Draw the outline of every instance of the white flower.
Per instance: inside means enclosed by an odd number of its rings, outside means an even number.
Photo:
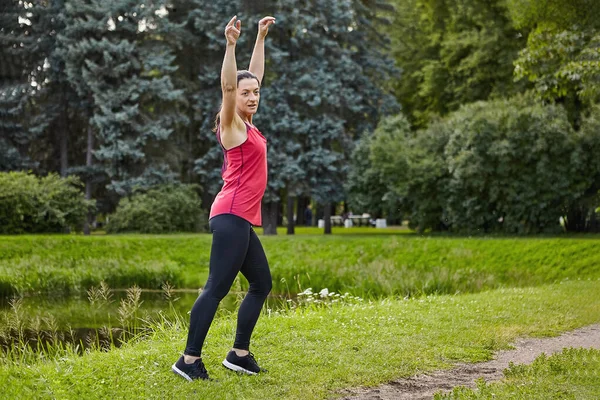
[[[324,298],[328,296],[329,292],[327,288],[322,289],[319,293],[319,295],[322,297],[320,298]]]

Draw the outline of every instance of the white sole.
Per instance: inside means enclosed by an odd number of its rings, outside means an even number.
[[[193,381],[191,377],[190,377],[185,373],[176,367],[176,364],[173,364],[172,367],[172,371],[177,374],[189,381],[191,382]]]
[[[257,375],[257,373],[255,372],[250,371],[229,362],[225,359],[222,363],[225,367],[236,372],[241,372],[250,375]]]

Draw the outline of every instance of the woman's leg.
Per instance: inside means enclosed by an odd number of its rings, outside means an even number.
[[[184,354],[189,356],[200,357],[203,344],[219,304],[229,291],[245,259],[249,244],[249,237],[252,226],[245,220],[232,214],[223,214],[212,218],[209,223],[213,238],[211,250],[209,276],[204,289],[192,307],[190,319],[190,327],[186,347]]]
[[[242,265],[241,270],[242,274],[246,277],[249,282],[249,290],[242,303],[238,312],[237,328],[234,349],[249,350],[250,338],[260,314],[263,305],[272,287],[272,283],[271,276],[267,259],[260,241],[253,229],[250,229],[249,243],[246,257]]]

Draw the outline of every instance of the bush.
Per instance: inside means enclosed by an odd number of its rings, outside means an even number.
[[[206,219],[206,214],[201,208],[201,202],[197,193],[195,185],[170,184],[156,187],[143,192],[136,193],[129,198],[122,198],[115,213],[108,216],[107,233],[131,232],[148,233],[191,232],[200,232],[205,231]]]
[[[0,173],[0,233],[5,234],[34,233],[48,233],[63,232],[68,228],[80,231],[88,211],[92,206],[91,202],[85,200],[81,187],[81,182],[78,177],[72,176],[62,178],[56,174],[49,174],[48,176],[39,178],[32,174],[23,172]]]
[[[373,169],[379,172],[379,181],[386,183],[388,191],[397,194],[401,210],[408,217],[412,226],[420,231],[428,229],[475,233],[495,232],[520,233],[556,232],[562,230],[559,220],[563,217],[569,230],[582,230],[593,222],[585,211],[597,207],[600,166],[596,155],[600,145],[600,132],[597,128],[597,111],[584,121],[581,131],[577,132],[571,126],[564,108],[558,105],[543,105],[524,96],[510,99],[469,104],[442,120],[433,123],[424,131],[410,132],[400,116],[383,120],[370,141],[369,158]]]
[[[542,105],[524,98],[478,103],[464,107],[450,118],[447,123],[450,137],[444,155],[450,176],[446,206],[446,212],[449,223],[455,230],[468,231],[502,231],[510,233],[531,233],[561,231],[559,220],[564,215],[569,206],[583,195],[591,184],[590,178],[596,174],[586,163],[588,150],[571,126],[564,108],[556,105]]]

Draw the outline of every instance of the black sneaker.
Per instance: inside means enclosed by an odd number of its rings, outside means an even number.
[[[259,367],[252,353],[250,353],[246,356],[240,357],[232,350],[228,354],[226,358],[222,363],[225,367],[229,369],[237,372],[241,372],[252,375],[255,375],[260,372],[267,372],[266,370]]]
[[[196,360],[193,364],[186,364],[182,355],[173,366],[172,364],[172,371],[177,374],[189,381],[192,381],[196,379],[200,379],[209,380],[209,376],[201,359]]]

